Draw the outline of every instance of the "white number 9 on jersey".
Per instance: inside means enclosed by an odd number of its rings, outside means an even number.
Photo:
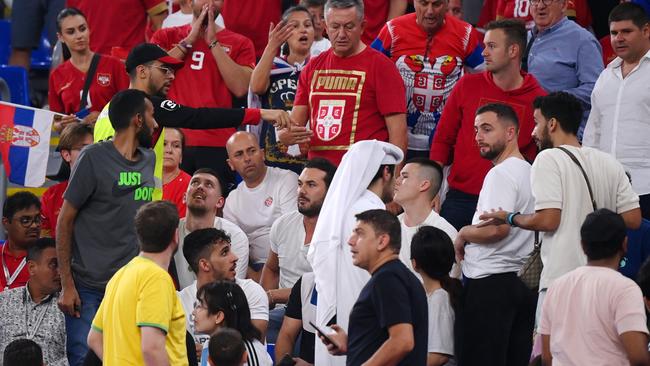
[[[191,69],[196,70],[201,70],[203,67],[204,60],[205,56],[205,53],[201,51],[195,51],[194,53],[193,51],[191,58],[192,58],[192,62],[190,65]]]

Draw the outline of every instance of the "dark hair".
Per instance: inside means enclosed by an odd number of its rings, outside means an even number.
[[[65,8],[61,10],[58,14],[56,18],[56,27],[58,32],[61,33],[61,24],[64,19],[71,16],[82,16],[86,20],[86,16],[78,9],[74,7],[68,7],[70,8]]]
[[[40,258],[44,250],[48,248],[56,248],[56,241],[52,238],[47,237],[43,237],[36,240],[29,248],[27,252],[26,261],[38,261]]]
[[[355,215],[355,218],[359,221],[366,223],[372,227],[376,234],[388,234],[390,239],[389,246],[395,253],[399,253],[401,246],[401,226],[396,216],[389,212],[383,209],[371,209]]]
[[[428,169],[430,173],[428,179],[431,185],[430,194],[431,200],[437,195],[442,184],[443,174],[443,169],[439,164],[434,161],[424,157],[416,157],[408,160],[405,164],[415,164],[423,168]]]
[[[227,189],[223,183],[221,178],[220,178],[218,173],[214,170],[210,168],[200,168],[196,170],[195,170],[193,174],[191,175],[193,176],[197,174],[205,174],[212,175],[217,181],[219,187],[221,191],[221,195],[226,198],[227,190]]]
[[[489,112],[492,112],[496,114],[499,121],[501,121],[515,125],[517,132],[519,129],[519,121],[516,113],[512,107],[504,103],[489,103],[479,107],[476,112],[476,116]]]
[[[324,6],[326,2],[326,0],[301,0],[299,4],[303,6],[309,8],[309,7]]]
[[[125,89],[115,94],[110,102],[109,109],[109,118],[115,131],[123,130],[129,127],[131,120],[135,115],[139,114],[143,115],[146,107],[145,100],[150,98],[142,91],[135,89]]]
[[[539,109],[542,115],[547,119],[555,118],[558,122],[562,130],[572,134],[577,135],[583,116],[583,108],[581,102],[574,96],[565,92],[553,92],[545,96],[540,96],[535,99],[533,103],[534,109]]]
[[[8,344],[4,350],[3,361],[3,366],[14,366],[18,365],[23,366],[43,366],[43,356],[41,347],[35,342],[29,339],[16,339]]]
[[[250,311],[246,296],[242,288],[233,281],[220,280],[215,282],[208,283],[200,288],[197,293],[197,299],[204,302],[207,307],[208,313],[212,315],[222,311],[224,315],[225,326],[238,330],[241,334],[243,339],[250,341],[254,339],[262,341],[261,332],[252,325]]]
[[[503,31],[506,36],[508,46],[515,44],[519,47],[519,58],[522,57],[527,45],[527,33],[525,25],[522,21],[514,19],[502,19],[500,20],[495,20],[488,23],[486,27],[486,31],[499,29]]]
[[[246,350],[241,334],[237,330],[230,328],[220,328],[210,337],[209,344],[209,357],[216,366],[239,366],[242,358]]]
[[[325,174],[324,181],[328,189],[334,176],[336,172],[336,166],[332,164],[329,160],[322,158],[317,157],[307,161],[304,167],[305,169],[309,168],[316,169],[323,171]]]
[[[650,300],[650,256],[641,266],[637,275],[637,283],[641,289],[644,297]]]
[[[383,165],[380,165],[377,172],[373,178],[372,179],[370,184],[371,184],[380,179],[383,177],[383,173],[385,168],[388,168],[389,173],[394,176],[395,170],[395,165],[381,164]]]
[[[224,243],[229,244],[231,241],[231,237],[222,230],[214,228],[197,229],[183,238],[183,255],[194,272],[198,274],[198,266],[199,260],[209,258],[213,245]]]
[[[11,220],[17,211],[28,209],[32,207],[37,207],[40,211],[41,207],[41,203],[37,196],[32,193],[28,191],[19,191],[8,197],[5,201],[3,205],[2,213],[4,218]]]
[[[580,232],[583,249],[586,255],[589,260],[595,260],[611,258],[621,251],[627,234],[626,226],[622,217],[618,214],[607,209],[599,209],[589,214],[588,214],[581,227]]]
[[[449,294],[450,302],[455,311],[459,310],[462,288],[462,284],[458,279],[452,278],[449,275],[455,260],[455,253],[452,241],[448,235],[441,229],[431,226],[423,226],[418,229],[411,242],[411,259],[415,260],[417,267],[423,271],[425,275],[433,279],[440,281],[442,288]]]
[[[327,12],[330,8],[339,9],[346,9],[354,7],[356,9],[357,17],[361,21],[364,17],[364,4],[362,0],[328,0],[324,6],[324,11]]]
[[[645,11],[643,7],[638,4],[630,2],[625,2],[627,3],[622,3],[613,8],[609,14],[608,21],[609,23],[614,22],[630,20],[639,28],[643,27],[649,22],[648,15]]]
[[[58,150],[69,150],[73,149],[76,145],[82,141],[84,137],[89,136],[93,137],[93,130],[91,126],[87,124],[83,123],[73,123],[66,126],[61,133],[59,139]]]
[[[178,227],[179,219],[178,212],[176,206],[170,202],[165,200],[150,202],[139,208],[135,217],[135,226],[140,245],[141,250],[145,252],[156,253],[160,253],[167,249],[175,234]]]

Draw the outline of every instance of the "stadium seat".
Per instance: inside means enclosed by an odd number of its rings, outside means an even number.
[[[30,104],[28,80],[28,76],[26,70],[21,67],[0,65],[0,100],[29,106]]]
[[[45,29],[41,35],[41,37],[38,48],[32,50],[31,59],[31,68],[39,70],[47,70],[50,68],[52,61],[51,52],[51,46],[47,36],[47,32]],[[7,65],[11,51],[11,21],[3,19],[0,22],[0,65]]]
[[[0,65],[7,65],[9,58],[11,50],[10,44],[11,44],[10,30],[11,28],[10,21],[2,19],[0,22]]]
[[[40,39],[38,48],[32,50],[31,57],[31,68],[39,70],[49,70],[52,63],[52,49],[49,41],[47,35],[47,31],[44,29]]]

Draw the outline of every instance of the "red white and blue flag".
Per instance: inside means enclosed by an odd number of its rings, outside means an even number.
[[[0,153],[7,176],[10,182],[27,187],[40,187],[45,181],[49,150],[51,129],[55,113],[50,111],[32,108],[5,102],[0,102]]]

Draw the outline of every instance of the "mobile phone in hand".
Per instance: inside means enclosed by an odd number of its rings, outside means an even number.
[[[324,338],[328,344],[332,344],[338,347],[338,345],[325,333],[323,329],[315,324],[311,321],[309,321],[309,323],[317,332],[319,336]]]
[[[285,354],[283,358],[276,364],[279,366],[292,366],[296,364],[291,355],[287,354]]]

